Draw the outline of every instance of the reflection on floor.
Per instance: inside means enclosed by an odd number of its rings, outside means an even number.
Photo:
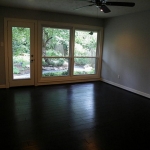
[[[29,149],[42,150],[112,150],[128,150],[132,149],[141,150],[149,150],[150,148],[149,140],[150,130],[150,100],[135,94],[123,90],[101,82],[92,82],[88,83],[71,84],[61,85],[57,85],[34,87],[19,87],[7,89],[0,89],[0,93],[1,97],[0,102],[0,133],[1,137],[0,146],[2,150],[6,149],[13,150],[25,150]]]

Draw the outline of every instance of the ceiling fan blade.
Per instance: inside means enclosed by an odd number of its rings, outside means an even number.
[[[103,5],[99,7],[101,11],[102,10],[105,14],[106,13],[112,12],[110,10],[107,6]]]
[[[94,3],[95,5],[95,1],[89,0],[74,0],[77,2],[84,1],[85,2]]]
[[[134,7],[135,5],[135,3],[131,2],[107,2],[104,4],[111,6],[121,6],[130,7]]]
[[[90,6],[94,6],[96,4],[89,4],[91,5],[87,5],[76,8],[73,10],[76,10],[86,7]]]

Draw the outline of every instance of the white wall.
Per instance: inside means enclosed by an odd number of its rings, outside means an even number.
[[[102,75],[101,73],[102,78],[113,83],[113,84],[117,84],[137,91],[147,93],[145,94],[150,94],[150,11],[146,11],[148,12],[137,13],[123,16],[109,19],[105,19],[104,24],[104,45],[103,50],[102,71]],[[118,75],[120,75],[120,78],[118,78]]]

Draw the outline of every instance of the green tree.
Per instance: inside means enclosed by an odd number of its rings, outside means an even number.
[[[29,28],[13,27],[12,30],[12,43],[13,55],[19,55],[23,53],[29,53],[30,49],[30,30]]]
[[[96,51],[97,43],[97,34],[96,32],[91,35],[90,33],[89,35],[89,31],[76,31],[75,34],[75,48],[78,47],[76,48],[80,47],[77,45],[81,45],[79,46],[83,48],[80,49],[84,49],[82,51],[86,50],[85,51],[86,55],[90,50],[90,52],[92,51]]]
[[[64,29],[60,29],[54,28],[43,27],[42,45],[42,55],[45,61],[49,66],[50,64],[50,59],[45,57],[47,56],[47,51],[51,51],[48,53],[52,55],[50,56],[60,56],[59,52],[56,52],[56,48],[55,50],[56,45],[61,45],[59,44],[63,45],[64,52],[65,50],[64,56],[66,56],[69,50],[68,51],[69,46],[69,42],[70,38],[69,30]]]

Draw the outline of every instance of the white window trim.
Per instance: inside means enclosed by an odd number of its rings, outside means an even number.
[[[96,80],[100,80],[101,65],[102,53],[102,49],[103,33],[103,29],[102,27],[94,26],[82,25],[74,24],[62,23],[54,22],[42,21],[38,21],[38,49],[37,53],[38,57],[38,70],[38,79],[37,84],[40,85],[50,84],[63,83],[74,82],[91,81]],[[63,29],[70,29],[70,53],[73,54],[74,50],[74,42],[75,30],[80,30],[85,31],[83,30],[92,31],[97,31],[98,35],[97,44],[97,53],[96,57],[88,57],[91,58],[96,58],[98,62],[96,68],[96,74],[92,75],[73,75],[73,56],[72,58],[70,54],[67,58],[69,58],[71,62],[72,66],[69,68],[71,69],[70,72],[71,73],[69,76],[51,77],[42,77],[42,60],[41,62],[42,54],[41,48],[42,46],[42,27],[51,27]],[[60,58],[62,58],[61,57],[57,57]],[[51,56],[50,58],[52,58]],[[56,58],[55,56],[54,58]],[[87,58],[86,56],[85,58]],[[66,57],[63,57],[64,58]]]
[[[37,51],[36,53],[37,47],[37,43],[36,45],[37,41],[37,20],[20,19],[12,18],[4,18],[4,38],[5,48],[4,46],[5,52],[5,69],[6,83],[5,87],[8,88],[10,87],[9,78],[9,58],[8,60],[9,56],[8,45],[9,45],[8,40],[8,23],[9,21],[16,22],[34,23],[34,44],[33,42],[34,46],[34,54],[35,52],[34,57],[35,61],[34,66],[34,72],[35,70],[34,79],[34,85],[36,86],[38,85],[37,80],[38,82],[36,71],[37,73]],[[23,86],[25,86],[24,83]]]

